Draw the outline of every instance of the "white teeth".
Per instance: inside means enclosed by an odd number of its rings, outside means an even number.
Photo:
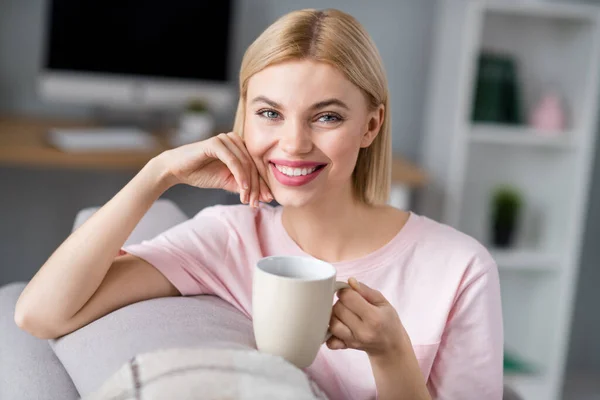
[[[275,165],[278,170],[284,174],[288,176],[296,176],[307,175],[315,171],[317,167],[309,168],[295,168],[277,165]]]

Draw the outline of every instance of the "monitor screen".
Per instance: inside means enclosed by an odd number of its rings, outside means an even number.
[[[205,1],[195,0],[51,0],[48,5],[44,69],[57,72],[78,72],[154,78],[167,78],[221,82],[228,81],[228,67],[230,52],[230,33],[232,13],[232,0]]]

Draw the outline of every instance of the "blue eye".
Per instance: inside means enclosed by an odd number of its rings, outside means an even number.
[[[318,118],[318,121],[328,123],[340,122],[342,119],[341,117],[335,114],[324,114]]]
[[[268,119],[276,119],[280,117],[279,113],[275,111],[271,110],[261,110],[257,113],[260,115]]]

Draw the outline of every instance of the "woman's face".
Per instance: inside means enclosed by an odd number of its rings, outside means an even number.
[[[299,207],[325,199],[329,200],[352,195],[351,178],[360,148],[369,146],[379,130],[383,119],[383,106],[374,111],[369,111],[365,97],[359,88],[346,79],[344,75],[329,64],[306,60],[281,63],[269,67],[249,78],[247,91],[244,130],[245,143],[261,174],[266,180],[277,202],[281,205]]]

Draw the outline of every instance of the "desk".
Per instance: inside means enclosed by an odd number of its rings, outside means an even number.
[[[97,126],[90,122],[67,119],[38,118],[7,116],[0,116],[0,165],[17,166],[56,167],[78,169],[84,168],[103,169],[139,169],[151,158],[168,148],[164,135],[157,134],[161,146],[152,152],[106,152],[72,153],[63,152],[49,145],[45,139],[46,133],[50,128],[89,127]]]
[[[154,151],[148,152],[115,151],[110,152],[70,153],[60,151],[46,143],[45,136],[47,131],[52,128],[85,127],[91,127],[98,126],[88,121],[82,120],[31,117],[26,116],[0,116],[0,165],[11,166],[26,166],[57,168],[114,170],[116,169],[129,170],[139,169],[152,158],[163,151],[169,148],[165,131],[153,133],[159,141],[159,145]],[[392,178],[393,183],[413,188],[422,186],[427,182],[427,176],[423,170],[401,157],[395,157],[393,161]]]

